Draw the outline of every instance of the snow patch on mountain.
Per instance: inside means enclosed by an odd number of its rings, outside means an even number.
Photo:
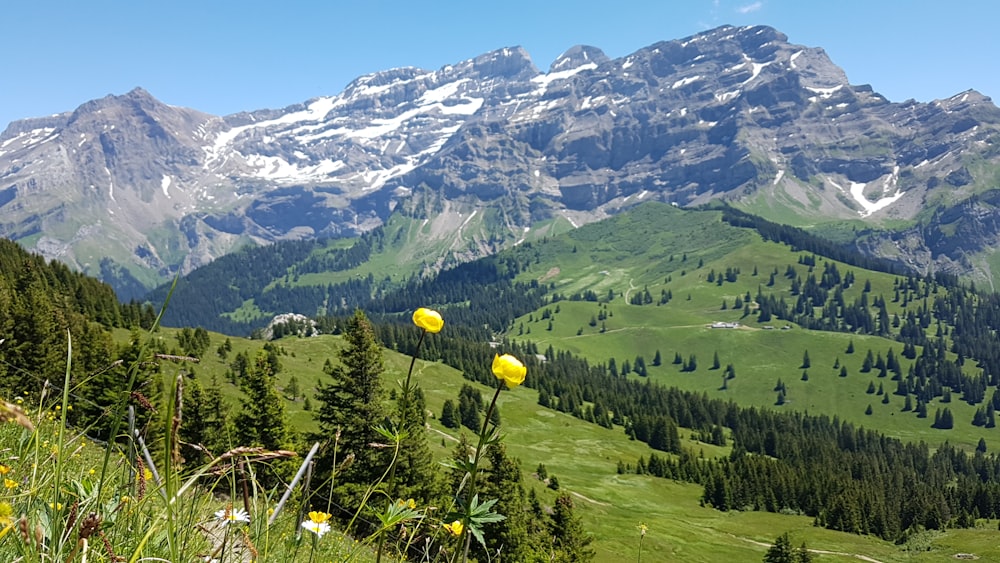
[[[803,51],[799,50],[792,54],[789,59],[789,64],[791,69],[797,69],[797,67],[795,63],[795,61],[798,57],[802,55]]]
[[[900,167],[896,165],[891,174],[887,175],[882,181],[882,192],[883,196],[874,202],[865,197],[864,192],[868,184],[864,183],[852,182],[850,192],[855,201],[864,209],[859,213],[865,217],[892,204],[905,194],[905,192],[898,190],[896,186],[899,176]],[[893,192],[892,195],[884,195]]]
[[[435,89],[428,90],[422,94],[418,101],[418,105],[425,105],[443,102],[447,99],[455,95],[460,87],[465,83],[470,82],[467,78],[448,83]]]
[[[221,153],[222,149],[243,133],[251,130],[307,122],[319,122],[332,110],[339,105],[344,103],[344,99],[333,97],[323,97],[315,100],[302,111],[292,112],[272,120],[263,121],[233,128],[218,134],[212,146],[206,147],[206,151],[211,159],[217,158]]]
[[[808,100],[814,103],[821,99],[828,99],[843,87],[842,83],[835,86],[827,88],[821,88],[805,86],[805,89],[817,94],[818,96],[809,97]]]
[[[311,166],[299,167],[278,156],[250,155],[246,159],[249,166],[254,169],[253,175],[258,178],[272,180],[279,183],[310,181],[321,181],[327,179],[336,171],[344,167],[344,162],[327,159]]]
[[[699,80],[703,80],[703,76],[697,75],[696,76],[683,78],[676,81],[671,85],[671,89],[677,89],[693,83]]]
[[[538,85],[536,92],[538,94],[544,93],[550,84],[557,81],[567,79],[583,71],[596,69],[598,64],[591,62],[576,67],[571,69],[553,72],[546,74],[542,74],[531,79],[532,82]]]

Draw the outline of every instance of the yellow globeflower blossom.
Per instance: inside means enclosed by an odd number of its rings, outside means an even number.
[[[415,325],[429,333],[437,333],[442,330],[444,323],[441,315],[436,311],[425,308],[418,308],[413,315],[413,321]]]
[[[508,354],[501,355],[495,355],[492,365],[492,370],[495,376],[500,380],[504,381],[509,389],[513,389],[519,385],[524,381],[526,374],[526,368],[518,359],[513,356]]]
[[[454,536],[460,536],[464,528],[462,521],[456,520],[449,524],[447,523],[443,524],[443,527]]]

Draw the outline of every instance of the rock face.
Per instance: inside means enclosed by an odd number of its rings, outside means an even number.
[[[0,235],[99,275],[136,276],[140,285],[151,285],[178,270],[187,271],[245,243],[360,233],[380,224],[395,210],[431,216],[446,202],[466,210],[503,209],[503,230],[496,238],[513,242],[526,226],[561,215],[578,225],[649,198],[691,206],[721,198],[778,220],[804,215],[811,222],[862,219],[877,227],[884,219],[911,220],[928,207],[949,207],[995,185],[1000,146],[1000,109],[974,90],[931,103],[891,103],[867,86],[853,85],[822,49],[794,45],[772,27],[723,27],[690,37],[655,44],[619,59],[610,59],[595,47],[571,47],[542,74],[521,48],[505,48],[433,71],[405,67],[359,77],[338,94],[283,108],[219,117],[162,104],[142,89],[85,103],[73,112],[12,123],[0,137]],[[886,252],[886,234],[874,234],[860,247],[933,268],[935,260],[906,255],[905,244]],[[991,221],[973,230],[994,229]]]

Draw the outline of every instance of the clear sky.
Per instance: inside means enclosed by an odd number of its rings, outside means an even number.
[[[596,46],[615,59],[656,42],[681,38],[721,25],[771,25],[787,35],[791,43],[824,48],[854,84],[869,84],[891,101],[939,99],[973,87],[1000,103],[1000,0],[589,0],[427,1],[409,0],[239,0],[5,0],[0,15],[0,130],[13,120],[73,110],[85,101],[142,87],[162,101],[219,115],[264,108],[280,108],[318,96],[335,95],[359,75],[401,66],[435,69],[502,47],[520,45],[528,51],[537,67],[545,71],[559,54],[578,43]]]

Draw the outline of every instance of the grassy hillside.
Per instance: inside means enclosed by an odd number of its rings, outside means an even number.
[[[503,222],[502,212],[494,211],[477,212],[448,207],[430,219],[420,219],[399,213],[392,215],[382,227],[359,238],[318,241],[290,241],[259,248],[247,247],[208,264],[181,279],[174,294],[174,305],[167,310],[166,324],[200,326],[234,334],[246,335],[265,324],[277,313],[296,312],[312,316],[326,314],[345,304],[332,302],[325,293],[328,286],[371,281],[380,290],[395,290],[414,275],[430,275],[443,268],[491,254],[502,248],[541,239],[571,230],[573,225],[562,217],[539,222],[529,229],[512,235]],[[164,301],[171,284],[165,284],[148,294],[146,298],[159,305]]]
[[[618,460],[633,460],[653,452],[645,444],[629,440],[619,428],[610,430],[537,405],[537,391],[523,387],[501,395],[499,404],[509,453],[519,458],[527,487],[534,487],[545,502],[552,502],[554,494],[532,475],[540,462],[577,501],[576,509],[595,538],[596,561],[613,562],[632,560],[638,555],[639,524],[647,524],[649,531],[642,546],[645,560],[679,560],[696,562],[761,560],[767,544],[782,532],[790,531],[794,542],[805,541],[812,548],[842,554],[824,555],[821,559],[851,561],[856,553],[880,561],[935,561],[949,559],[955,552],[974,552],[985,559],[1000,557],[1000,547],[994,546],[995,523],[983,522],[982,528],[918,535],[908,545],[898,546],[867,537],[841,533],[814,527],[810,517],[753,512],[722,512],[699,505],[701,486],[638,475],[618,475],[616,469]],[[320,368],[327,357],[334,360],[342,340],[334,335],[311,338],[287,338],[275,342],[283,349],[281,380],[285,388],[293,375],[304,392],[323,376]],[[460,372],[440,363],[420,361],[415,376],[426,395],[428,409],[438,415],[445,399],[455,399],[465,380]],[[428,436],[436,457],[450,456],[458,435],[431,418]],[[223,382],[226,363],[212,353],[193,369],[205,384],[214,376]],[[405,375],[410,357],[387,351],[386,385],[392,386]],[[311,413],[302,410],[303,400],[285,402],[291,423],[300,431],[314,428]],[[710,458],[729,454],[728,449],[693,441],[683,431],[684,447]],[[259,348],[262,342],[232,338],[233,353]],[[222,388],[236,405],[240,392],[226,382]],[[227,337],[212,334],[213,351]],[[161,337],[170,343],[174,331],[164,330]],[[475,384],[485,396],[491,389]]]
[[[762,324],[732,305],[738,297],[754,309],[753,301],[759,290],[795,302],[790,290],[789,267],[804,280],[810,273],[819,276],[827,264],[834,264],[842,275],[853,272],[856,281],[842,293],[847,304],[867,293],[869,302],[884,296],[888,314],[901,316],[928,303],[920,298],[906,305],[893,301],[898,276],[866,270],[816,256],[815,267],[799,263],[814,256],[779,243],[767,242],[748,229],[738,229],[710,217],[657,206],[594,224],[533,247],[520,280],[534,279],[554,285],[553,291],[565,297],[591,289],[599,296],[599,302],[562,300],[517,318],[507,335],[513,339],[534,341],[542,351],[550,346],[606,364],[614,357],[618,368],[642,355],[651,382],[731,399],[740,404],[834,415],[906,440],[923,440],[933,444],[947,440],[972,449],[983,436],[989,445],[1000,446],[1000,431],[970,425],[977,407],[961,401],[957,392],[946,405],[937,400],[928,404],[929,418],[917,418],[915,412],[903,412],[904,402],[891,375],[880,377],[877,369],[861,372],[868,351],[885,358],[891,351],[900,361],[904,378],[914,362],[900,356],[904,345],[889,338],[841,332],[810,330],[776,318]],[[935,410],[946,406],[955,413],[956,425],[950,432],[931,428]],[[686,362],[695,355],[698,369],[687,373],[672,362],[677,354]],[[637,292],[650,293],[652,304],[630,305]],[[778,407],[776,387],[779,379],[786,385],[785,403]],[[717,283],[727,268],[739,272],[734,282]],[[962,370],[971,377],[981,371],[973,362],[966,362]],[[731,363],[737,375],[723,384],[724,370]],[[711,328],[712,323],[740,323],[739,328]],[[888,405],[877,391],[879,386],[890,395]],[[668,303],[659,304],[664,291],[673,295]],[[663,365],[650,365],[659,350]],[[803,369],[803,357],[808,354],[811,366]],[[767,286],[774,271],[774,286]],[[721,366],[712,368],[716,356]]]

